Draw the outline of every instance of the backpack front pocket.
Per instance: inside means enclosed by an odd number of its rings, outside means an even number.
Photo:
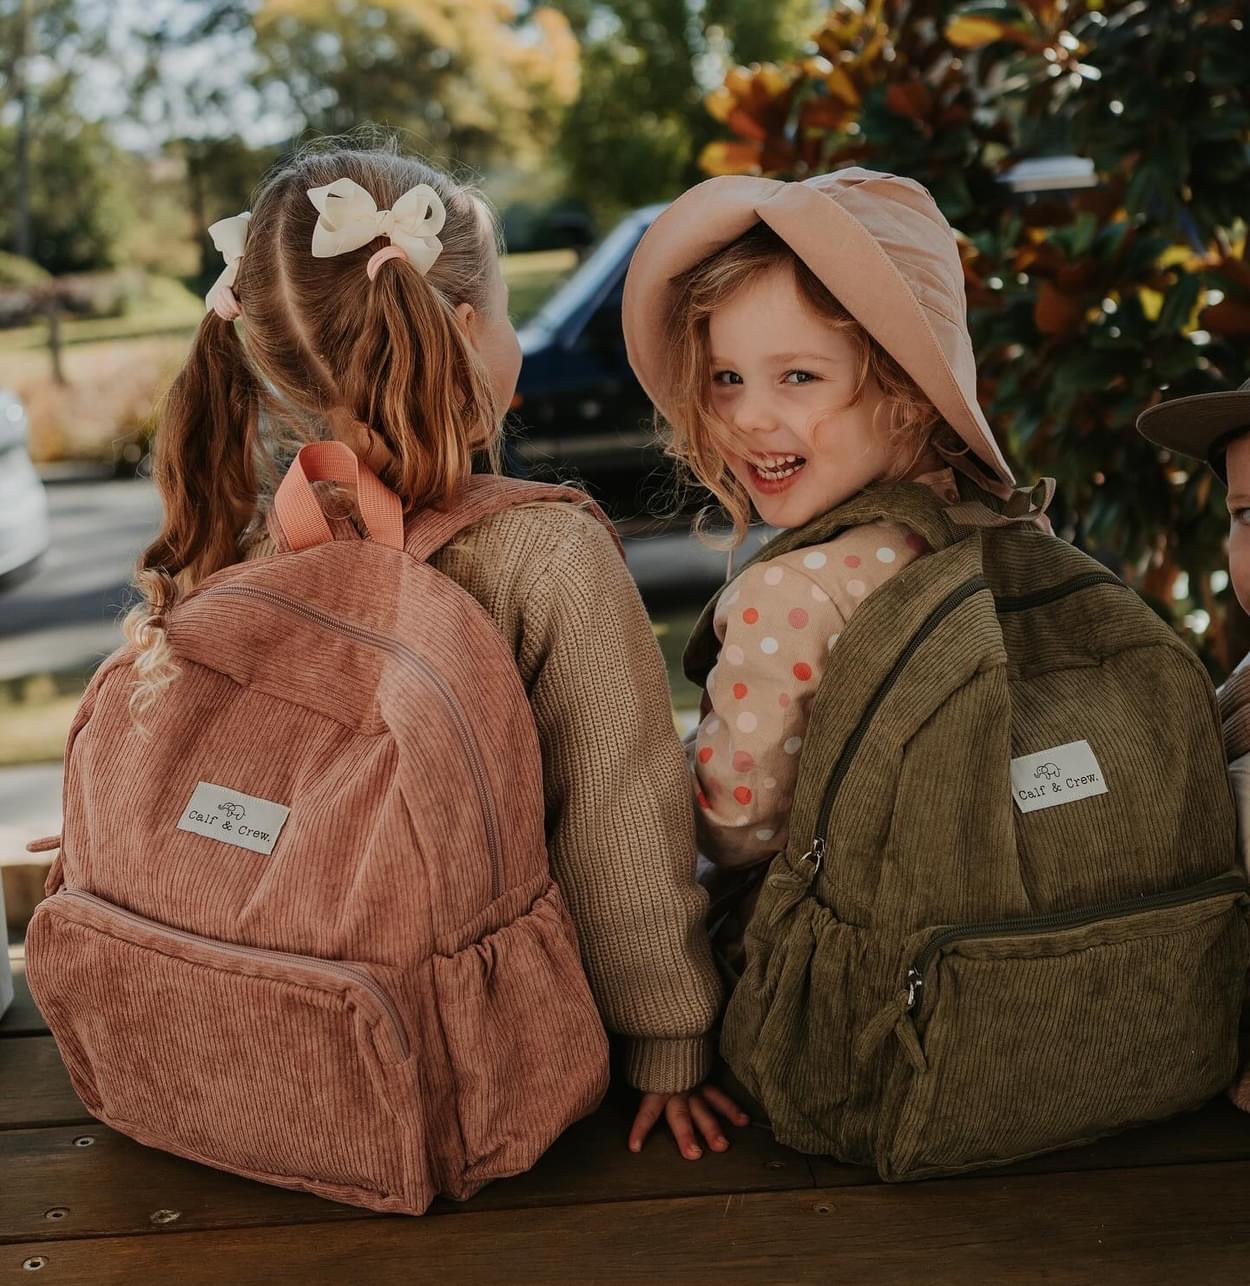
[[[882,1106],[876,1146],[878,1168],[885,1179],[908,1179],[996,1164],[1088,1141],[1123,1128],[1197,1107],[1228,1084],[1236,1068],[1238,1023],[1247,962],[1246,887],[1240,876],[1229,876],[1203,885],[1104,908],[1013,922],[938,930],[918,949],[908,979],[912,1007],[899,1015],[897,1054]]]
[[[433,956],[436,995],[454,1081],[456,1106],[464,1144],[464,1165],[459,1175],[449,1175],[445,1190],[453,1197],[466,1199],[490,1180],[526,1171],[567,1126],[596,1109],[609,1083],[607,1037],[582,967],[574,927],[556,885],[552,882],[523,915],[499,930],[453,954]]]
[[[364,967],[218,941],[159,924],[83,891],[64,889],[39,905],[28,929],[27,958],[32,992],[56,1039],[77,1094],[94,1115],[142,1143],[263,1181],[378,1210],[421,1214],[434,1195],[421,1111],[418,1063],[399,1013],[377,978]]]

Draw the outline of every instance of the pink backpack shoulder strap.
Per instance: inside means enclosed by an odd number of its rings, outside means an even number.
[[[460,534],[493,514],[515,507],[542,502],[559,502],[575,504],[584,509],[610,532],[618,550],[624,556],[620,539],[613,525],[601,508],[583,492],[573,487],[538,483],[497,475],[479,474],[472,476],[460,491],[452,505],[446,509],[427,509],[415,515],[407,524],[405,548],[410,555],[424,561]]]

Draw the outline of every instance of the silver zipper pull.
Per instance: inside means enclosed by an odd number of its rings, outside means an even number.
[[[919,1000],[924,984],[923,976],[913,967],[908,970],[907,979],[906,1012],[910,1012],[915,1008]]]
[[[804,853],[800,861],[810,863],[813,869],[813,874],[818,873],[822,866],[825,854],[825,840],[821,837],[816,837],[808,851]]]

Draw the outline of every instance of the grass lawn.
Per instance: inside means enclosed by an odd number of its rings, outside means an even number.
[[[45,323],[0,331],[0,385],[18,392],[27,408],[31,429],[31,455],[38,461],[85,459],[111,462],[149,430],[157,403],[182,362],[204,309],[203,301],[179,283],[168,279],[151,279],[148,297],[126,315],[110,318],[66,319],[61,323],[62,359],[67,384],[53,382]],[[510,290],[510,311],[515,325],[522,325],[578,264],[573,251],[554,251],[504,257],[503,268]]]

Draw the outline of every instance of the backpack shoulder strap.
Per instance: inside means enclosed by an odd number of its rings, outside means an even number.
[[[582,508],[609,531],[618,550],[623,557],[623,547],[615,527],[600,507],[585,493],[573,487],[538,483],[492,474],[476,474],[465,483],[450,506],[444,509],[427,508],[412,517],[406,526],[405,549],[414,558],[424,562],[457,536],[492,515],[518,506],[544,502],[570,503]]]

